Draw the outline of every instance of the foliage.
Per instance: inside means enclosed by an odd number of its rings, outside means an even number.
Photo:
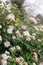
[[[35,63],[37,65],[41,64],[39,63],[43,61],[43,26],[39,21],[39,19],[36,20],[35,18],[31,17],[28,16],[25,11],[22,7],[20,8],[18,8],[18,5],[14,4],[9,11],[5,8],[7,7],[1,7],[0,5],[0,64],[5,65],[33,65]]]

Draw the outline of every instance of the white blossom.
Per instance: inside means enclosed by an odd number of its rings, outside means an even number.
[[[10,34],[14,33],[13,32],[11,29],[7,29],[7,33]]]
[[[36,36],[36,33],[32,33],[33,36]]]
[[[39,42],[41,42],[41,39],[38,39]]]
[[[12,39],[15,40],[16,38],[16,36],[12,36]]]
[[[1,65],[7,65],[7,60],[2,59],[1,61]]]
[[[18,30],[17,29],[16,34],[20,34],[20,31]]]
[[[18,64],[23,65],[23,63],[21,62]]]
[[[11,13],[12,14],[7,15],[6,19],[15,20],[15,15]]]
[[[17,61],[19,63],[24,61],[23,57],[17,57],[16,59],[16,63]]]
[[[10,25],[9,26],[8,30],[7,28],[7,33],[10,34],[12,34],[14,29],[14,26]]]
[[[9,56],[5,55],[7,54],[2,54],[2,58],[5,60],[7,60]]]
[[[40,28],[40,32],[41,30],[43,33],[43,29]]]
[[[14,52],[16,48],[15,47],[11,47],[10,49],[13,53]]]
[[[33,65],[36,65],[36,63],[33,63]]]
[[[14,30],[14,26],[13,25],[9,25],[9,29]]]
[[[31,41],[31,38],[30,37],[26,37],[27,42],[28,41]]]
[[[10,54],[10,52],[6,51],[5,50],[5,54]]]
[[[43,65],[43,62],[41,62],[40,65]]]
[[[4,44],[5,47],[9,47],[10,46],[10,42],[9,41],[5,41]]]
[[[0,25],[0,30],[2,27],[2,25]]]
[[[37,20],[35,18],[31,17],[29,17],[29,19],[32,23],[37,24]]]
[[[28,65],[28,63],[26,62],[22,63],[25,65]]]
[[[37,32],[38,30],[39,32],[39,28],[37,26],[33,26]]]
[[[24,31],[23,34],[24,36],[28,37],[29,36],[30,38],[30,33],[28,31]]]
[[[35,36],[31,36],[31,37],[34,41],[36,38]]]
[[[21,27],[23,30],[27,30],[27,26],[26,25],[22,25]]]
[[[17,50],[21,50],[20,46],[17,45],[16,48]]]
[[[17,37],[23,37],[19,30],[17,30],[16,33]]]
[[[37,63],[38,59],[38,56],[36,52],[32,53],[34,54],[33,57],[33,58]]]

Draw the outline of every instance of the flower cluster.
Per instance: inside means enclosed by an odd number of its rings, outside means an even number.
[[[0,12],[1,10],[0,17],[0,65],[43,65],[43,26],[38,19],[32,18],[34,17],[29,17],[29,19],[24,9],[22,8],[18,8],[16,4],[13,4],[15,5],[11,7],[10,11],[11,12],[7,11],[6,7],[0,7]]]

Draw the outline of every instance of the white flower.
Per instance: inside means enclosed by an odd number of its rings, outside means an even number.
[[[4,44],[5,47],[9,47],[10,46],[10,42],[9,41],[5,41]]]
[[[20,46],[17,45],[16,48],[17,50],[21,50]]]
[[[0,25],[0,30],[2,27],[2,25]]]
[[[33,36],[36,36],[36,33],[32,33]]]
[[[31,37],[34,41],[36,38],[35,36],[31,36]]]
[[[9,25],[9,28],[7,29],[7,33],[12,34],[14,29],[14,26]]]
[[[7,29],[7,33],[12,34],[13,30],[14,30],[14,26],[9,25],[9,28]]]
[[[40,31],[43,31],[43,28],[39,25],[40,26],[36,26],[38,27]]]
[[[2,36],[0,34],[0,41],[2,41]]]
[[[22,61],[21,63],[20,61],[19,65],[23,65]]]
[[[28,41],[31,41],[31,38],[30,37],[26,37],[27,42]]]
[[[36,52],[32,53],[34,54],[33,57],[33,58],[37,63],[38,59],[38,56]]]
[[[39,27],[43,28],[43,24],[42,26]]]
[[[42,42],[40,41],[42,40],[38,39],[39,42]]]
[[[18,30],[17,29],[16,34],[20,34],[20,31]]]
[[[26,25],[22,25],[21,27],[23,30],[27,30],[27,26]]]
[[[11,50],[13,52],[14,52],[16,48],[15,47],[11,47],[10,51]]]
[[[31,17],[29,17],[29,19],[32,23],[37,24],[37,22],[35,18]]]
[[[7,15],[7,17],[6,18],[11,20],[15,20],[15,15],[11,13],[12,14]]]
[[[43,29],[43,25],[40,25],[37,27]]]
[[[25,65],[28,65],[28,63],[26,62],[22,63]]]
[[[16,59],[16,63],[17,61],[19,63],[24,61],[23,57],[17,57]]]
[[[5,55],[7,54],[2,54],[2,58],[5,60],[7,60],[9,56]]]
[[[36,26],[33,27],[37,30],[35,31],[39,31],[39,28]]]
[[[1,61],[1,65],[7,65],[7,60],[2,59]]]
[[[36,63],[33,63],[33,65],[36,65]]]
[[[16,57],[16,62],[20,62],[19,56],[17,59]]]
[[[43,33],[43,29],[40,28],[40,32],[41,30]]]
[[[43,65],[43,62],[41,62],[40,65]]]
[[[11,29],[7,29],[7,33],[10,34],[14,33],[13,32]]]
[[[28,31],[24,31],[23,34],[24,36],[28,37],[29,36],[30,38],[30,33]]]
[[[8,59],[12,60],[12,57],[10,56],[9,55]]]
[[[14,30],[14,26],[13,25],[9,25],[9,29]]]
[[[18,29],[16,32],[17,37],[23,37]]]
[[[12,39],[15,40],[16,38],[16,36],[12,36]]]
[[[10,54],[10,52],[6,51],[5,50],[5,54]]]

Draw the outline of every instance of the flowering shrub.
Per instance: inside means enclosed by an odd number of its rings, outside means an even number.
[[[43,26],[39,21],[39,19],[36,19],[32,17],[28,17],[24,9],[22,8],[18,8],[18,7],[15,3],[14,6],[13,5],[9,11],[5,8],[7,7],[1,7],[0,5],[0,65],[43,65]]]

